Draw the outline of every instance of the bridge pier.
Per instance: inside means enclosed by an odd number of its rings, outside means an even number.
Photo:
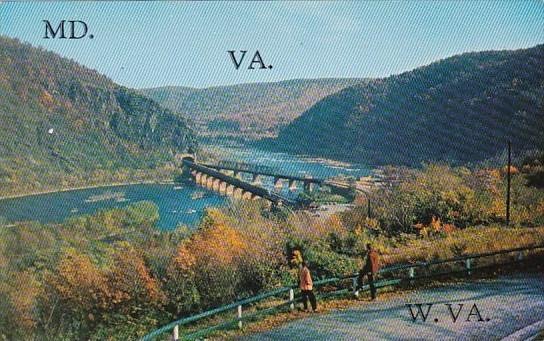
[[[274,187],[277,189],[281,189],[283,187],[283,183],[281,178],[277,177],[275,177],[274,180]]]
[[[261,177],[259,174],[255,173],[254,173],[252,177],[252,184],[257,185],[262,184]]]
[[[202,173],[200,172],[195,171],[194,170],[193,175],[195,179],[195,183],[200,184],[201,179],[202,175]]]
[[[244,193],[243,189],[236,187],[233,192],[233,197],[236,199],[242,199],[243,197],[243,191]]]
[[[295,191],[297,189],[296,182],[295,180],[291,179],[289,181],[289,190],[291,191]]]
[[[253,196],[253,194],[251,192],[247,191],[243,191],[242,195],[242,199],[245,200],[251,200]]]
[[[308,181],[304,181],[304,185],[303,186],[305,191],[310,192],[314,191],[313,190],[314,184],[312,182]]]
[[[229,184],[225,183],[227,182],[221,181],[219,187],[219,193],[223,195],[226,195],[227,193],[227,185]]]
[[[220,179],[214,179],[212,186],[212,190],[219,192],[221,181]]]
[[[234,194],[235,186],[231,184],[227,184],[226,188],[226,192],[225,192],[227,196],[233,196]]]
[[[200,182],[199,184],[204,187],[206,186],[208,175],[206,174],[202,174],[201,179],[200,177]]]
[[[206,188],[211,189],[213,189],[213,183],[215,179],[214,177],[210,176],[207,178],[206,187]]]

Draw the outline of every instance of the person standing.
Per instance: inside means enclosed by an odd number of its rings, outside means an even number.
[[[369,242],[367,245],[367,252],[364,266],[359,273],[358,279],[357,293],[359,289],[363,286],[363,282],[364,276],[367,276],[369,284],[371,296],[372,300],[376,299],[377,293],[376,288],[374,282],[376,273],[378,272],[380,267],[379,260],[379,255]]]
[[[317,310],[317,305],[316,298],[313,292],[313,284],[312,277],[306,262],[302,261],[301,267],[299,273],[299,287],[301,291],[302,298],[305,311],[308,311],[308,299],[309,299],[313,311],[316,312]]]

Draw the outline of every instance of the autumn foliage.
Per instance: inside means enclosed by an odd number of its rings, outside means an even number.
[[[177,278],[185,276],[191,279],[198,288],[199,295],[207,299],[200,304],[205,307],[217,302],[227,302],[236,297],[238,287],[236,285],[239,281],[240,262],[246,251],[246,245],[239,232],[222,224],[216,224],[209,222],[201,228],[200,233],[195,234],[180,245],[170,267],[169,271],[172,277]]]
[[[390,169],[402,179],[401,183],[383,187],[369,194],[372,209],[370,218],[366,199],[358,200],[356,206],[343,213],[326,216],[315,216],[305,211],[271,210],[259,201],[233,203],[224,207],[208,209],[198,227],[193,230],[180,228],[170,231],[161,231],[156,228],[158,209],[150,203],[136,203],[125,208],[98,212],[94,215],[75,217],[61,224],[19,223],[14,227],[0,229],[0,308],[2,312],[0,338],[19,340],[37,336],[46,340],[102,340],[137,339],[147,332],[174,320],[276,288],[297,283],[297,267],[303,259],[307,262],[315,280],[352,274],[360,269],[367,243],[371,243],[383,257],[385,264],[432,260],[472,253],[533,245],[544,242],[544,193],[528,182],[526,170],[512,175],[512,227],[503,227],[505,177],[499,168],[470,169],[435,164],[416,169]]]

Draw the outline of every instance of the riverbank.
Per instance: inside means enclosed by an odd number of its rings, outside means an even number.
[[[70,187],[59,189],[44,190],[18,194],[8,195],[0,195],[0,200],[12,199],[17,198],[47,194],[65,192],[80,190],[98,188],[102,188],[122,186],[138,185],[149,184],[161,184],[166,185],[171,184],[175,184],[175,181],[147,180],[141,181],[117,182],[112,183],[91,185],[87,185]]]
[[[223,206],[228,199],[213,192],[190,183],[174,183],[170,181],[140,181],[138,182],[109,184],[108,186],[87,186],[81,189],[66,188],[58,191],[0,200],[0,219],[5,223],[36,221],[43,224],[60,223],[71,217],[95,214],[105,210],[122,208],[132,204],[144,201],[154,205],[158,210],[159,214],[157,226],[160,230],[171,230],[183,225],[189,229],[197,227],[205,211],[209,207]]]
[[[232,146],[212,145],[205,145],[204,152],[200,154],[199,158],[214,160],[220,159],[235,160],[240,162],[261,165],[274,168],[282,173],[303,176],[310,175],[317,178],[329,178],[341,175],[350,176],[357,178],[374,174],[378,171],[361,164],[354,164],[344,163],[336,160],[320,158],[313,158],[302,155],[294,155],[282,153],[274,153],[241,145]],[[52,179],[42,179],[38,181],[30,179],[20,180],[16,183],[9,184],[0,188],[0,200],[28,196],[75,190],[103,187],[140,184],[165,184],[172,183],[173,179],[172,175],[180,169],[171,166],[153,170],[126,170],[115,173],[106,172],[98,174],[92,173],[75,175],[70,178],[63,177]],[[101,179],[104,183],[88,184],[89,180],[96,180]]]

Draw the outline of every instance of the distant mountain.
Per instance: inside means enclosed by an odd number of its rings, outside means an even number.
[[[282,130],[277,138],[262,141],[261,146],[287,151],[372,164],[407,164],[416,165],[422,162],[443,160],[462,163],[482,160],[496,155],[506,148],[507,140],[512,140],[514,151],[544,147],[544,44],[532,48],[512,51],[492,51],[457,55],[405,73],[348,87],[320,101]]]
[[[115,172],[128,174],[133,170],[149,170],[172,160],[173,155],[195,145],[194,134],[183,119],[138,92],[116,84],[106,77],[54,53],[5,37],[0,36],[0,131],[0,186],[2,194],[58,187],[74,183],[101,182],[93,176]]]
[[[199,133],[205,136],[241,136],[252,139],[268,136],[275,136],[281,126],[285,126],[321,99],[346,87],[364,81],[361,79],[310,79],[306,80],[292,80],[270,83],[254,83],[215,87],[200,89],[181,87],[164,87],[140,90],[146,95],[168,108],[180,113],[185,117],[195,121]]]

